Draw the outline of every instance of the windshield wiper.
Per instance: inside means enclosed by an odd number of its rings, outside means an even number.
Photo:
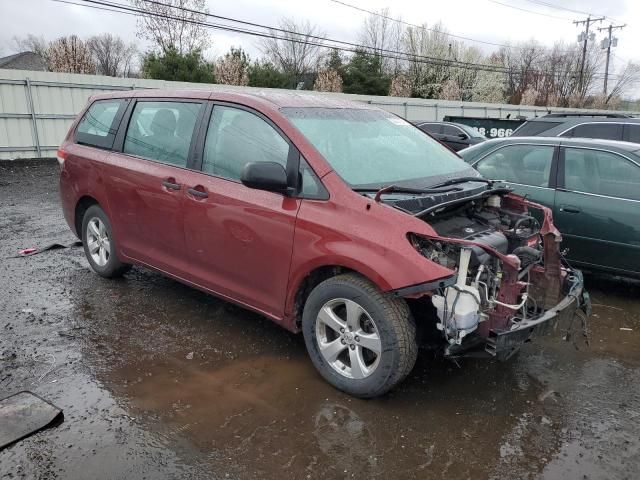
[[[420,195],[421,194],[427,194],[444,193],[452,191],[460,190],[459,188],[439,189],[437,188],[421,189],[412,188],[393,185],[389,185],[379,189],[358,187],[353,188],[354,191],[368,193],[376,192],[374,199],[378,203],[382,194],[391,193],[403,193]]]
[[[443,187],[447,186],[452,185],[469,182],[482,182],[486,183],[490,185],[495,182],[492,180],[486,179],[482,177],[460,177],[451,179],[441,183],[429,186],[432,188]]]

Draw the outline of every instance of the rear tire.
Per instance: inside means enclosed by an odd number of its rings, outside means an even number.
[[[351,395],[363,398],[380,396],[392,389],[410,373],[416,361],[418,351],[415,324],[407,304],[404,300],[382,292],[373,284],[358,274],[349,273],[337,276],[324,281],[314,288],[305,303],[302,320],[302,328],[307,349],[314,365],[325,380],[335,387]]]
[[[82,238],[85,255],[92,269],[101,276],[107,278],[115,278],[120,277],[130,269],[132,265],[121,262],[118,257],[117,246],[112,231],[110,222],[104,211],[97,205],[92,205],[85,212],[82,223]]]

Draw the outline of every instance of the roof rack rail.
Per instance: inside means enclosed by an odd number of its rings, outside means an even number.
[[[633,118],[630,114],[614,113],[610,113],[588,112],[568,112],[566,113],[550,113],[542,117],[547,118],[559,118],[582,117],[592,117],[615,118]]]

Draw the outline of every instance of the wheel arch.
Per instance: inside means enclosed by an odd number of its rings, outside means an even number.
[[[92,196],[88,195],[83,195],[77,202],[74,211],[74,225],[76,236],[82,239],[82,224],[85,212],[92,206],[95,205],[101,206],[97,199]]]
[[[378,276],[378,281],[375,280],[373,275],[365,273],[367,269],[360,267],[346,264],[346,262],[339,262],[315,266],[302,275],[298,276],[289,292],[287,302],[286,327],[295,332],[299,332],[301,328],[301,324],[302,312],[307,299],[312,290],[320,283],[330,278],[347,273],[354,273],[359,275],[371,282],[383,291],[389,288],[382,279]]]

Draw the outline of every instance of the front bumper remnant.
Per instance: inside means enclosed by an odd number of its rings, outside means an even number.
[[[539,316],[534,318],[520,321],[513,326],[510,330],[500,331],[491,330],[486,341],[486,352],[500,360],[506,360],[518,350],[518,348],[535,336],[541,336],[549,333],[557,328],[562,318],[570,321],[576,314],[577,309],[581,309],[588,315],[591,310],[591,304],[588,293],[584,290],[583,277],[580,271],[574,270],[568,280],[568,293],[559,303]]]

